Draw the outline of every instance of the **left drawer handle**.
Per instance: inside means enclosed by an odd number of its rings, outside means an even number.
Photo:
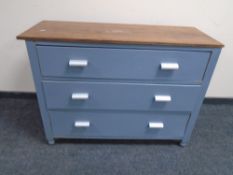
[[[172,101],[172,99],[170,95],[155,95],[154,98],[156,102],[168,102]]]
[[[154,129],[160,129],[164,128],[164,123],[162,122],[149,122],[149,128]]]
[[[90,122],[88,121],[75,121],[74,126],[78,128],[86,128],[90,127]]]
[[[87,93],[72,93],[71,99],[72,98],[74,100],[85,100],[89,99],[89,94]]]
[[[69,60],[69,66],[72,67],[84,67],[88,66],[88,61],[86,60]]]

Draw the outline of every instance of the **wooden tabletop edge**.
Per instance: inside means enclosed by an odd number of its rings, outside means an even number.
[[[195,27],[193,27],[204,35],[212,40],[216,43],[218,43],[216,45],[222,48],[225,46],[224,44],[210,36],[211,35],[207,35],[206,33]]]
[[[125,43],[114,41],[106,41],[98,40],[100,41],[86,40],[69,40],[59,39],[59,38],[51,40],[44,38],[36,39],[38,38],[25,38],[17,37],[17,39],[21,40],[37,42],[58,42],[65,43],[69,42],[76,43],[95,44],[112,44],[129,45],[144,45],[157,46],[155,45],[162,46],[168,46],[185,47],[189,47],[206,48],[221,48],[225,46],[223,45],[212,45],[200,44],[196,44],[178,43],[169,43],[171,44],[166,43],[162,43],[156,42],[158,43],[154,43],[136,42],[138,43],[132,42],[123,42]]]
[[[78,22],[68,21],[58,21],[44,20],[36,24],[27,30],[16,36],[16,39],[21,40],[42,41],[52,41],[69,42],[92,43],[111,44],[131,44],[136,45],[140,44],[149,45],[153,45],[182,46],[201,47],[220,48],[224,47],[224,44],[206,34],[197,28],[196,27],[188,26],[176,26],[162,25],[140,24],[135,24],[113,23],[106,23],[90,22],[82,21]],[[54,37],[46,35],[42,36],[38,36],[33,33],[36,29],[39,26],[47,24],[47,25],[50,23],[58,23],[73,24],[77,23],[82,24],[105,25],[111,26],[109,25],[114,25],[118,26],[118,25],[126,27],[128,26],[145,27],[164,27],[164,28],[168,27],[173,28],[171,27],[182,29],[193,30],[197,32],[200,36],[203,36],[203,38],[207,39],[208,42],[193,42],[186,43],[181,41],[173,42],[162,42],[157,40],[153,41],[150,40],[146,41],[135,40],[129,41],[125,40],[123,41],[116,39],[110,40],[112,39],[106,38],[99,38],[101,39],[96,38],[92,39],[88,38],[82,38],[78,37],[75,38],[58,36]]]

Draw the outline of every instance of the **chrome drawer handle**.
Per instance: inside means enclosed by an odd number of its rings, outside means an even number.
[[[154,98],[156,102],[168,102],[172,101],[172,99],[170,95],[155,95]]]
[[[74,126],[78,128],[86,128],[90,127],[90,122],[88,121],[75,121]]]
[[[149,128],[154,129],[160,129],[164,128],[164,123],[162,122],[149,122]]]
[[[88,61],[86,60],[69,60],[69,66],[72,67],[86,67],[88,65]]]
[[[177,63],[161,63],[160,66],[161,64],[161,69],[164,70],[178,70],[179,68],[179,64]]]
[[[74,100],[85,100],[89,99],[89,94],[87,93],[72,93],[71,99],[72,98]]]

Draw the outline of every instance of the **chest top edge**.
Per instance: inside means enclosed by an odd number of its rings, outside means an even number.
[[[132,44],[145,45],[180,46],[199,47],[222,48],[224,45],[220,42],[216,40],[194,27],[169,26],[153,25],[131,24],[102,23],[79,22],[50,21],[41,21],[41,22],[32,27],[16,37],[19,39],[34,41],[44,41],[67,42],[94,43],[107,44]]]

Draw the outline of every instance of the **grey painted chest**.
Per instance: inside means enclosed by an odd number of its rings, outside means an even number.
[[[43,21],[17,37],[19,39],[25,39],[32,69],[38,99],[45,133],[48,143],[53,144],[55,140],[60,138],[109,139],[129,139],[178,140],[183,147],[188,143],[193,129],[212,74],[223,45],[219,42],[213,39],[194,28],[184,27],[133,25],[94,23],[60,22],[56,21]]]

